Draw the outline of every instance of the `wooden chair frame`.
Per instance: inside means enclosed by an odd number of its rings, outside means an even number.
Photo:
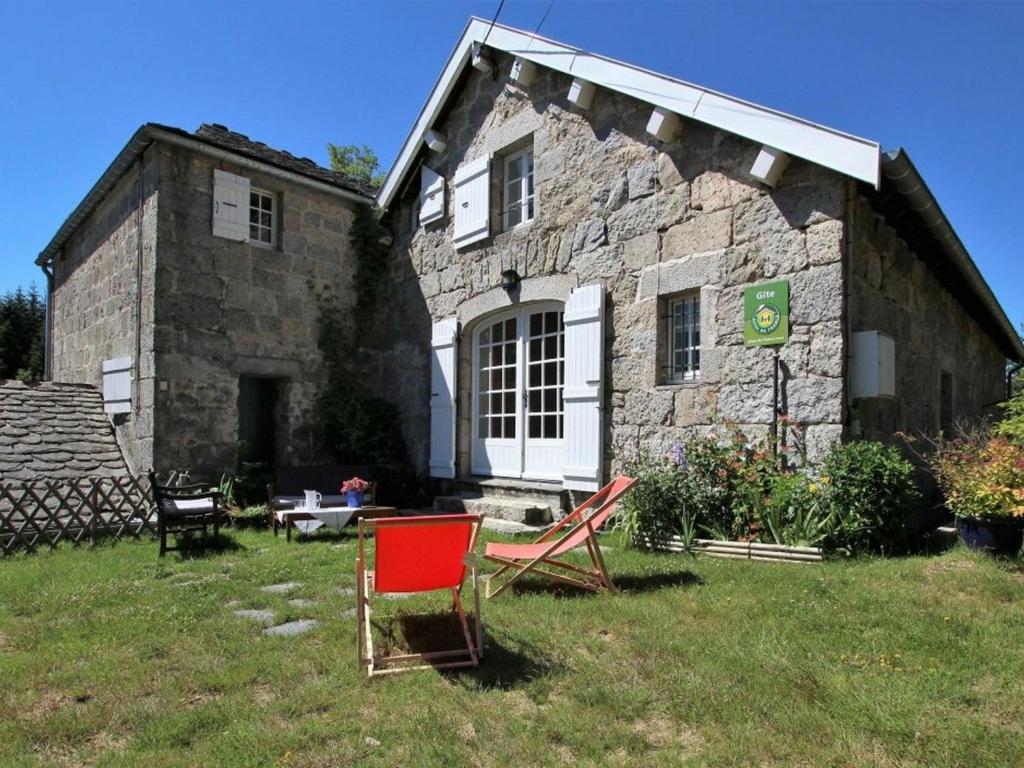
[[[484,558],[502,566],[486,580],[486,595],[488,599],[498,596],[526,575],[531,573],[543,576],[556,582],[595,592],[605,589],[611,592],[618,592],[607,570],[596,534],[593,518],[604,514],[609,507],[614,507],[637,481],[628,477],[625,486],[609,498],[616,482],[616,478],[528,546],[550,542],[548,547],[535,557],[518,559],[484,553]],[[591,569],[582,568],[558,559],[555,555],[566,539],[583,530],[587,531],[584,541],[591,560]],[[513,571],[503,582],[499,582],[500,575]],[[497,589],[492,588],[499,583]]]
[[[162,486],[157,481],[155,473],[151,469],[149,476],[158,522],[159,556],[163,557],[167,551],[181,551],[181,546],[167,547],[168,534],[173,535],[194,531],[202,531],[204,543],[208,539],[209,527],[212,526],[215,539],[219,534],[222,510],[220,505],[223,494],[202,484],[195,484],[179,486]],[[213,508],[193,510],[184,509],[172,512],[165,511],[163,501],[194,501],[210,499]]]
[[[467,647],[449,650],[381,656],[375,654],[373,646],[370,597],[374,591],[374,570],[368,569],[364,541],[370,533],[386,526],[438,525],[438,521],[427,518],[420,520],[414,517],[402,518],[360,519],[358,523],[358,549],[356,565],[357,599],[357,650],[360,666],[366,666],[369,677],[423,669],[445,669],[477,667],[483,656],[483,637],[480,607],[477,561],[475,549],[482,525],[482,515],[458,515],[474,525],[463,561],[469,572],[472,589],[474,629],[472,633],[460,595],[463,585],[451,588],[452,608],[458,616]]]

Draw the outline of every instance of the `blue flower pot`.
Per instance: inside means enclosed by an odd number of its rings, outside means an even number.
[[[1024,529],[1017,520],[986,520],[977,518],[957,516],[956,521],[956,528],[960,539],[968,549],[1012,558],[1021,548],[1024,537]]]
[[[363,499],[364,491],[359,491],[351,490],[346,492],[347,504],[348,507],[363,507]]]

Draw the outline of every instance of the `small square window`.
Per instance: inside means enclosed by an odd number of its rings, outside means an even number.
[[[665,360],[663,365],[665,383],[678,383],[699,378],[700,368],[700,297],[698,292],[692,292],[666,300],[663,322]]]
[[[277,219],[274,194],[253,188],[250,193],[249,241],[255,244],[268,247],[273,247],[276,241]]]

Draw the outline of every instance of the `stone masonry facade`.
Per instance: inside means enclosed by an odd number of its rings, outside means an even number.
[[[149,150],[120,180],[114,189],[69,240],[53,266],[55,290],[51,299],[52,325],[52,378],[55,382],[102,385],[102,361],[122,357],[133,358],[133,411],[129,419],[119,416],[115,421],[116,434],[130,468],[140,472],[152,466],[154,445],[153,400],[155,383],[153,326],[154,316],[153,272],[156,257],[159,173],[157,155]]]
[[[354,305],[353,272],[348,233],[353,217],[352,206],[335,197],[175,147],[161,146],[161,198],[156,285],[155,335],[158,352],[157,430],[160,437],[156,459],[158,466],[234,469],[237,448],[239,376],[269,377],[278,381],[276,462],[286,464],[310,463],[317,456],[315,400],[322,380],[321,357],[318,347],[318,298],[328,288],[342,309]],[[213,167],[250,178],[253,186],[273,192],[282,213],[277,242],[270,248],[213,236],[211,222]]]
[[[753,436],[765,436],[772,416],[771,352],[743,347],[741,325],[743,288],[768,277],[790,280],[792,339],[783,349],[783,401],[792,417],[806,423],[809,449],[816,456],[842,436],[844,419],[843,302],[843,259],[847,181],[829,171],[795,160],[776,190],[763,187],[746,174],[759,148],[752,143],[691,122],[676,141],[662,145],[644,132],[651,107],[625,96],[602,90],[589,113],[576,110],[566,100],[570,79],[548,69],[526,90],[507,80],[511,59],[499,55],[496,78],[472,70],[439,129],[449,138],[444,154],[429,153],[425,162],[448,180],[446,214],[440,223],[420,227],[413,224],[417,186],[412,183],[390,221],[399,235],[393,252],[391,301],[382,308],[382,333],[405,346],[401,354],[391,356],[391,393],[407,412],[407,431],[418,469],[425,469],[428,414],[425,377],[407,372],[429,370],[429,323],[458,313],[463,322],[462,339],[469,339],[473,319],[460,310],[475,304],[501,306],[500,271],[514,267],[522,277],[523,300],[535,286],[561,278],[568,287],[601,281],[607,289],[604,405],[606,466],[615,466],[616,452],[637,446],[659,452],[693,430],[706,431],[717,419],[733,419]],[[533,140],[537,213],[532,223],[457,251],[452,245],[452,177],[462,163]],[[701,296],[702,368],[699,381],[670,385],[661,382],[658,350],[663,298],[696,289]],[[460,344],[458,473],[468,470],[468,344]],[[491,232],[501,231],[496,215]]]
[[[239,376],[274,379],[277,391],[276,462],[293,464],[315,460],[315,401],[322,375],[318,346],[318,297],[329,292],[342,309],[354,304],[348,234],[355,205],[332,195],[183,148],[156,143],[147,150],[142,161],[142,217],[138,217],[139,171],[132,169],[74,235],[55,264],[53,380],[101,385],[101,361],[127,355],[139,360],[133,375],[133,413],[114,418],[119,440],[132,471],[184,469],[214,477],[237,467],[239,426]],[[274,194],[280,216],[277,240],[270,248],[213,236],[210,224],[214,167],[250,178],[252,185]],[[141,306],[140,323],[136,323],[135,305]]]
[[[954,294],[936,278],[861,195],[856,197],[851,212],[853,246],[849,274],[850,318],[851,330],[879,330],[896,339],[896,398],[855,401],[851,416],[851,436],[890,442],[898,431],[909,435],[934,434],[942,427],[940,409],[940,382],[943,371],[952,378],[952,413],[966,423],[993,414],[995,404],[1005,399],[1004,365],[1006,355],[976,321],[959,304]]]
[[[940,379],[958,416],[976,416],[1001,398],[1004,355],[995,340],[959,303],[948,279],[941,282],[872,207],[872,191],[834,172],[794,157],[773,189],[748,175],[760,145],[687,119],[678,138],[663,144],[645,132],[652,106],[616,92],[600,90],[587,111],[568,103],[570,78],[542,67],[528,88],[510,81],[511,57],[496,52],[493,75],[468,68],[434,127],[448,139],[443,152],[423,151],[423,164],[445,177],[445,215],[424,227],[418,223],[419,173],[411,173],[382,221],[394,235],[385,275],[376,285],[358,354],[363,388],[398,405],[414,471],[426,477],[430,447],[431,324],[457,316],[456,476],[471,475],[471,334],[498,311],[525,302],[565,301],[574,288],[599,282],[605,288],[603,407],[605,475],[638,449],[661,454],[679,439],[731,420],[753,438],[767,437],[772,420],[772,351],[743,345],[743,289],[769,279],[790,282],[790,340],[780,351],[780,407],[804,428],[805,451],[812,462],[839,440],[860,437],[892,441],[896,432],[934,432],[940,427]],[[149,147],[66,243],[54,264],[53,375],[55,380],[99,385],[101,361],[118,356],[134,357],[133,413],[114,422],[131,470],[187,468],[210,475],[234,470],[238,459],[240,377],[275,381],[276,463],[299,464],[327,458],[318,456],[316,400],[324,374],[318,345],[318,297],[328,292],[344,312],[355,307],[355,258],[348,239],[357,203],[230,160],[230,153],[210,154],[159,141]],[[281,225],[270,248],[212,235],[211,215],[214,169],[241,175],[274,196]],[[896,340],[897,397],[850,402],[848,391],[851,332],[880,330]],[[462,248],[454,248],[453,183],[457,168],[491,155],[491,236]],[[701,367],[698,378],[671,384],[664,373],[667,303],[680,295],[700,296]],[[533,149],[535,216],[529,224],[502,232],[502,157],[527,147]],[[522,279],[513,293],[501,288],[502,272],[513,268]]]

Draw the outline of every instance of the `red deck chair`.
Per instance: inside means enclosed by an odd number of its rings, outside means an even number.
[[[528,573],[540,574],[555,581],[594,591],[604,588],[612,591],[616,589],[606,569],[596,537],[596,532],[613,512],[618,501],[637,481],[631,477],[619,476],[591,497],[575,510],[531,544],[488,543],[486,547],[485,558],[502,566],[487,580],[487,598],[495,597]],[[587,570],[565,562],[558,558],[585,543],[594,566]],[[500,575],[510,570],[515,571],[496,589],[492,590]]]
[[[478,515],[454,514],[376,519],[360,519],[358,524],[357,587],[357,646],[361,665],[365,665],[370,676],[412,669],[435,668],[476,667],[482,655],[482,642],[476,562],[474,550],[483,519]],[[450,589],[467,647],[451,650],[384,656],[374,656],[371,628],[371,594],[415,593]],[[475,634],[471,634],[460,596],[468,568],[472,577]],[[375,550],[373,570],[367,568],[365,541],[369,532],[374,532]],[[409,665],[419,661],[427,664]]]

